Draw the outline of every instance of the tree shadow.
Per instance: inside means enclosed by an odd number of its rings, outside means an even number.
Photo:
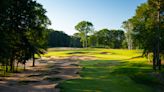
[[[139,58],[143,58],[143,56],[141,55],[137,56],[135,56],[128,59],[123,59],[126,60],[130,60]]]
[[[82,52],[78,51],[76,52],[71,52],[66,54],[86,54],[91,52]]]

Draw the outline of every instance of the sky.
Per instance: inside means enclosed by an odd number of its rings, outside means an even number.
[[[92,22],[96,31],[100,30],[104,28],[113,29],[121,29],[122,22],[134,16],[137,6],[147,1],[148,0],[37,0],[37,2],[43,5],[43,8],[45,8],[47,12],[46,14],[51,21],[52,25],[48,27],[51,28],[53,28],[55,30],[63,31],[68,34],[71,35],[72,35],[77,32],[78,32],[74,27],[81,21],[87,21]]]

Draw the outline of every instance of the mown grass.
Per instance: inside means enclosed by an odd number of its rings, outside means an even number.
[[[55,51],[55,50],[51,51],[46,55],[44,56],[54,56],[52,55],[59,56],[70,56],[74,55],[87,56],[93,56],[98,59],[97,60],[93,60],[87,61],[88,60],[82,61],[80,63],[81,68],[82,66],[82,70],[80,72],[81,78],[79,79],[69,80],[62,83],[58,86],[61,88],[61,92],[163,92],[164,88],[164,83],[163,81],[164,73],[163,71],[159,72],[154,72],[152,69],[152,65],[148,62],[146,58],[142,57],[141,58],[142,52],[142,50],[126,50],[120,49],[122,50],[108,49],[102,49],[90,48],[88,49],[76,49]]]

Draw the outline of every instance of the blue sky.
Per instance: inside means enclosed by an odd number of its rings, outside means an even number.
[[[99,30],[104,28],[113,29],[121,29],[122,22],[130,18],[135,14],[135,10],[139,4],[146,2],[148,0],[37,0],[37,2],[41,3],[43,6],[47,11],[46,15],[48,16],[52,23],[53,24],[49,27],[56,30],[60,30],[63,31],[68,34],[71,35],[77,32],[74,28],[75,25],[79,22],[84,20],[92,22],[94,26],[95,30]]]

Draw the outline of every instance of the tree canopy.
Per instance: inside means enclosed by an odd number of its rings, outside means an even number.
[[[79,31],[80,33],[80,37],[83,44],[83,47],[87,47],[88,45],[88,33],[92,33],[90,32],[94,31],[93,26],[94,25],[90,22],[86,21],[82,21],[78,23],[75,27],[75,29]]]
[[[47,36],[46,30],[48,25],[50,24],[50,21],[46,15],[45,16],[46,11],[42,6],[42,5],[32,0],[1,0],[2,3],[0,3],[1,10],[0,13],[0,30],[1,34],[0,35],[1,39],[0,40],[1,44],[0,49],[1,50],[0,55],[0,62],[7,66],[10,65],[11,68],[9,69],[13,72],[14,68],[15,61],[25,64],[27,60],[33,57],[34,59],[34,54],[42,54],[44,49],[46,48],[46,40],[44,40]],[[34,64],[33,62],[33,66],[35,66]]]
[[[162,54],[164,50],[163,46],[164,44],[164,40],[163,32],[164,28],[163,25],[164,21],[163,23],[164,13],[164,2],[161,0],[148,0],[148,2],[143,4],[142,4],[137,8],[136,13],[132,18],[128,20],[128,24],[129,22],[132,26],[132,28],[133,34],[131,34],[141,46],[144,50],[144,53],[142,54],[146,55],[151,52],[153,52],[153,68],[156,70],[157,67],[160,71],[161,65],[160,53]]]
[[[69,36],[62,31],[59,31],[51,29],[49,31],[48,44],[49,47],[69,47],[70,43],[70,38],[71,40],[70,36]]]

